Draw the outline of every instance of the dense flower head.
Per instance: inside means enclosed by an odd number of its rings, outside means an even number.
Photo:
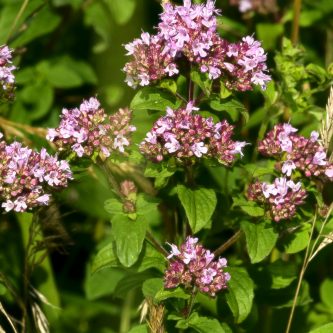
[[[164,282],[164,286],[166,289],[175,288],[181,285],[188,289],[195,287],[197,287],[200,292],[205,293],[211,296],[215,296],[217,292],[227,288],[227,282],[231,279],[230,274],[224,271],[224,269],[227,265],[227,260],[224,258],[213,259],[215,255],[198,243],[198,239],[189,236],[179,249],[176,245],[171,244],[171,252],[168,257],[169,261],[169,265],[165,273]]]
[[[155,123],[151,131],[147,133],[146,137],[140,145],[140,149],[143,154],[150,159],[156,162],[161,162],[164,158],[174,157],[180,162],[184,162],[203,157],[217,159],[221,164],[229,165],[236,159],[235,155],[238,154],[242,155],[242,148],[247,144],[244,142],[233,141],[231,138],[233,134],[233,127],[225,120],[215,124],[212,118],[205,118],[200,115],[195,113],[198,109],[194,107],[192,103],[188,103],[187,107],[174,110],[168,107],[166,115],[158,119]]]
[[[75,108],[70,110],[66,109],[62,110],[61,122],[58,128],[48,130],[47,139],[55,143],[59,150],[74,151],[78,157],[87,156],[89,157],[96,153],[100,154],[108,158],[113,151],[117,151],[124,153],[126,146],[129,146],[131,132],[135,131],[135,127],[130,125],[131,117],[131,111],[128,109],[121,109],[116,113],[108,117],[100,105],[99,101],[95,98],[91,98],[88,100],[83,101],[79,108]]]
[[[296,134],[298,130],[287,123],[276,125],[259,144],[258,150],[264,155],[274,157],[283,162],[276,164],[281,167],[281,171],[289,177],[295,169],[300,170],[306,177],[317,176],[323,176],[333,180],[333,165],[327,158],[325,148],[320,145],[318,132],[314,131],[311,134],[309,138]]]
[[[302,205],[306,197],[306,191],[302,187],[300,182],[296,183],[285,177],[275,178],[274,183],[270,184],[263,182],[256,182],[251,184],[248,189],[248,198],[253,201],[263,204],[267,207],[270,212],[272,218],[277,222],[284,219],[290,219],[295,215],[297,206]]]
[[[209,55],[199,60],[201,72],[208,72],[208,74],[211,79],[215,79],[223,75],[226,86],[230,89],[235,89],[241,91],[251,90],[253,85],[259,85],[262,89],[266,89],[266,84],[271,80],[270,76],[266,74],[267,70],[267,66],[266,63],[267,57],[262,47],[260,42],[255,40],[252,36],[243,37],[241,42],[235,43],[229,43],[217,36],[216,36]]]
[[[158,36],[151,36],[147,33],[142,33],[141,39],[136,39],[132,42],[126,45],[125,47],[128,52],[127,55],[133,55],[133,60],[127,63],[123,70],[127,73],[126,81],[128,85],[134,88],[138,85],[143,86],[149,85],[151,81],[155,81],[167,76],[172,76],[179,72],[172,56],[167,52],[165,52],[163,40]]]
[[[2,203],[2,207],[7,212],[13,210],[16,212],[23,212],[38,206],[48,205],[51,196],[49,192],[52,188],[57,189],[67,187],[68,180],[72,179],[72,174],[69,166],[67,162],[63,160],[59,160],[56,156],[49,155],[44,148],[39,152],[34,151],[18,142],[14,142],[8,145],[2,139],[0,142],[0,196]]]
[[[2,45],[4,46],[0,46],[0,84],[2,88],[1,91],[0,95],[1,99],[8,100],[9,100],[13,99],[14,95],[15,81],[15,77],[13,73],[12,73],[16,68],[12,63],[12,50],[9,49],[7,45]]]
[[[240,43],[230,43],[220,37],[217,31],[217,16],[220,12],[215,8],[214,1],[208,0],[206,4],[192,4],[190,0],[184,0],[183,6],[174,5],[168,2],[164,4],[160,22],[157,29],[157,34],[152,36],[147,33],[141,34],[141,39],[137,39],[125,46],[132,60],[125,65],[124,70],[127,74],[126,81],[128,85],[135,88],[138,84],[142,86],[147,85],[166,76],[172,76],[179,73],[178,62],[184,58],[189,62],[196,65],[202,73],[208,73],[209,78],[213,80],[223,77],[228,88],[243,91],[252,89],[252,85],[260,85],[264,90],[271,77],[267,75],[266,56],[260,42],[256,41],[250,36],[244,37]]]

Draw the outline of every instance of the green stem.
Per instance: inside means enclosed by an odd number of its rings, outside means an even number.
[[[15,29],[18,22],[22,16],[24,12],[28,5],[29,1],[30,0],[24,0],[24,1],[21,6],[19,11],[15,18],[13,23],[10,29],[6,39],[6,43],[9,40],[14,30]]]
[[[197,288],[195,287],[193,287],[190,299],[189,300],[188,305],[186,309],[186,318],[190,318],[189,317],[192,311],[195,301],[196,296],[198,292]]]
[[[298,43],[299,37],[299,25],[301,9],[302,4],[302,0],[294,0],[294,7],[293,12],[294,10],[293,16],[292,29],[291,40],[294,45]]]
[[[131,313],[132,305],[134,300],[135,292],[134,290],[130,290],[127,294],[127,296],[124,302],[123,307],[121,313],[120,321],[120,325],[119,332],[121,333],[125,333],[129,332],[131,324]]]

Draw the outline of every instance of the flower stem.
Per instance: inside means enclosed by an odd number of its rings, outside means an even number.
[[[298,297],[303,279],[306,270],[309,262],[308,260],[310,256],[310,244],[311,242],[309,240],[306,250],[304,258],[302,267],[300,273],[294,297],[293,302],[288,321],[287,326],[285,333],[289,333],[290,331],[293,318],[295,310]],[[315,214],[310,235],[310,239],[311,241],[313,235],[317,218],[317,215]]]
[[[242,233],[241,229],[240,231],[239,229],[235,234],[219,247],[214,251],[215,258],[216,257],[218,257],[220,255],[235,243],[240,237]]]
[[[292,27],[292,31],[291,40],[294,45],[298,43],[299,37],[299,24],[301,9],[302,4],[302,0],[294,0],[294,10]]]

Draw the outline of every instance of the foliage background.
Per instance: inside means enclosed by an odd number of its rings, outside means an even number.
[[[16,101],[12,105],[0,107],[0,125],[6,133],[38,147],[46,144],[43,138],[44,131],[35,128],[57,127],[61,108],[77,106],[82,99],[97,94],[108,113],[130,104],[135,92],[123,83],[124,75],[121,70],[126,61],[122,45],[139,36],[141,30],[150,31],[157,23],[161,5],[156,0],[0,0],[0,45],[7,43],[15,50],[15,63],[19,68],[16,73],[17,80]],[[54,242],[50,242],[50,256],[40,269],[34,273],[33,284],[55,307],[44,306],[51,324],[51,332],[92,332],[96,333],[127,332],[132,323],[137,323],[139,316],[138,308],[143,297],[136,280],[130,279],[123,270],[106,269],[92,276],[89,269],[91,259],[108,238],[110,229],[109,216],[103,209],[104,201],[113,195],[107,188],[106,181],[97,170],[91,168],[72,183],[69,189],[58,195],[57,205],[51,206],[45,216],[46,234],[56,234],[59,238]],[[221,34],[230,40],[237,39],[247,34],[255,33],[268,53],[269,63],[273,77],[281,82],[281,71],[277,70],[274,57],[281,49],[283,36],[290,37],[293,17],[291,1],[279,1],[279,11],[275,14],[263,15],[254,13],[243,16],[225,0],[217,0],[217,7],[222,8]],[[268,127],[279,117],[287,121],[292,113],[294,123],[306,134],[318,127],[318,121],[328,95],[327,77],[314,69],[316,80],[322,80],[320,90],[307,98],[290,91],[290,96],[284,95],[285,112],[272,117],[262,95],[257,91],[253,94],[243,94],[240,98],[249,111],[250,117],[241,134],[248,141],[253,141],[262,123]],[[312,264],[306,276],[308,283],[301,298],[306,306],[295,315],[295,332],[305,332],[311,327],[333,320],[333,291],[333,274],[332,247],[327,247]],[[306,64],[311,63],[328,69],[328,73],[333,74],[333,37],[333,2],[329,0],[303,0],[300,22],[300,40],[305,50],[303,60]],[[265,275],[255,276],[259,271],[252,267],[253,277],[258,285],[263,282],[256,295],[255,304],[249,317],[237,329],[242,332],[279,332],[283,330],[289,309],[286,305],[291,302],[293,292],[289,290],[266,290],[264,285],[268,283]],[[25,216],[2,215],[0,225],[0,269],[18,289],[21,282],[25,240],[27,233],[24,222]],[[18,312],[16,302],[0,283],[1,300],[6,306],[6,310],[14,314]],[[221,185],[233,190],[233,184],[242,177],[239,170],[231,172],[230,183]],[[217,236],[206,242],[213,248],[223,242]],[[226,310],[222,304],[217,313],[222,319]],[[135,121],[145,128],[144,119],[138,115]],[[138,281],[144,281],[146,277],[142,272]],[[295,256],[294,260],[299,264],[301,257]],[[137,141],[142,137],[144,133],[138,133]],[[6,322],[1,319],[1,326],[6,327]],[[291,290],[295,290],[295,284],[291,284]],[[226,255],[232,255],[233,248]],[[218,173],[211,177],[219,178]],[[296,275],[291,271],[292,278]]]

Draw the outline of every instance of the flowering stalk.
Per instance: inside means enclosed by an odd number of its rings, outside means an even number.
[[[15,77],[12,72],[17,68],[12,64],[12,50],[9,49],[7,45],[2,45],[4,46],[0,46],[0,83],[1,87],[0,98],[1,101],[10,101],[14,99],[15,81]]]

